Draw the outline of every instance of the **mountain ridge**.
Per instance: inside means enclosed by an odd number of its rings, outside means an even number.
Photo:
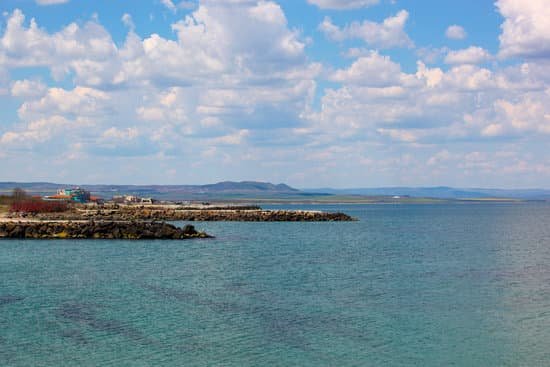
[[[16,187],[20,187],[30,193],[43,195],[53,193],[58,189],[68,187],[79,186],[105,198],[109,198],[115,195],[122,195],[126,194],[170,200],[205,199],[220,198],[224,199],[254,197],[266,198],[328,196],[348,195],[355,196],[393,196],[446,199],[495,198],[507,198],[529,200],[550,200],[550,189],[509,189],[487,188],[457,188],[446,186],[424,187],[411,187],[403,186],[391,187],[357,188],[338,189],[330,188],[306,188],[298,189],[283,183],[275,184],[269,182],[253,181],[222,181],[213,184],[197,185],[129,185],[99,184],[83,184],[79,185],[47,182],[0,182],[0,193],[6,193]]]
[[[529,199],[550,199],[550,189],[510,189],[488,188],[457,188],[446,186],[436,186],[434,187],[389,187],[367,188],[334,189],[330,188],[304,188],[303,191],[311,193],[326,193],[334,195],[351,195],[374,196],[402,196],[451,199],[482,198],[506,198]]]
[[[243,181],[239,182],[231,181],[224,181],[213,184],[199,185],[122,185],[100,184],[70,184],[46,182],[0,182],[0,192],[8,193],[11,190],[17,187],[25,190],[32,194],[39,195],[45,195],[54,193],[59,189],[69,187],[80,187],[92,192],[94,194],[107,198],[117,195],[135,195],[145,197],[152,197],[169,200],[198,199],[207,198],[210,196],[270,196],[299,195],[304,194],[299,190],[291,187],[283,183],[275,184],[267,182],[251,181]]]

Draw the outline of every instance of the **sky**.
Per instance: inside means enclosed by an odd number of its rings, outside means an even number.
[[[41,181],[83,184],[201,184],[229,180],[251,180],[287,183],[296,187],[456,186],[460,187],[550,188],[550,8],[545,0],[174,0],[0,0],[0,181]]]

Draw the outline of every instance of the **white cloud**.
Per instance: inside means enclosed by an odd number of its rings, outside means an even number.
[[[453,157],[446,148],[443,150],[438,152],[429,158],[427,162],[426,161],[427,165],[432,166],[440,164],[448,161],[452,159]]]
[[[273,2],[260,2],[255,6],[248,9],[249,14],[254,18],[264,22],[269,23],[281,25],[285,26],[287,22],[285,16],[280,6]]]
[[[480,47],[475,46],[471,46],[466,49],[453,51],[449,51],[446,56],[444,61],[448,64],[478,64],[486,62],[490,60],[491,56],[488,51]]]
[[[50,88],[44,97],[35,101],[28,101],[23,103],[18,112],[21,119],[30,120],[39,118],[53,114],[69,116],[96,116],[104,113],[108,107],[108,104],[115,101],[111,101],[108,93],[88,87],[77,87],[70,91],[59,88]]]
[[[38,5],[52,5],[68,3],[71,0],[35,0]]]
[[[550,100],[548,95],[535,94],[526,96],[516,103],[501,99],[496,100],[493,105],[494,114],[492,119],[482,131],[482,135],[491,137],[495,136],[524,134],[530,132],[541,134],[550,134],[550,108],[547,107]]]
[[[388,56],[384,56],[372,51],[370,55],[361,57],[354,62],[348,69],[344,69],[338,70],[331,75],[331,80],[338,82],[344,82],[348,84],[360,85],[367,86],[386,87],[400,84],[401,69],[399,64],[392,62]]]
[[[102,137],[104,139],[111,140],[130,140],[134,139],[139,136],[139,131],[135,128],[119,129],[115,127],[112,127],[107,130],[103,132]]]
[[[340,10],[355,9],[360,8],[367,7],[378,4],[380,0],[307,0],[309,4],[315,5],[323,9],[335,9]]]
[[[398,47],[411,47],[413,43],[404,30],[409,14],[406,10],[402,10],[394,16],[386,18],[382,23],[378,23],[366,20],[361,23],[354,22],[342,28],[332,23],[331,19],[326,17],[319,26],[319,30],[325,34],[330,39],[336,41],[343,41],[347,39],[361,39],[370,46],[384,49]]]
[[[427,87],[431,88],[435,87],[440,84],[444,76],[444,74],[442,70],[438,68],[427,68],[425,64],[421,62],[417,62],[417,70],[416,77],[421,80],[424,80]]]
[[[245,129],[243,129],[234,133],[219,137],[213,140],[216,145],[220,144],[235,145],[237,145],[242,144],[244,141],[250,134],[249,130]]]
[[[182,1],[178,3],[178,8],[183,9],[193,9],[197,6],[196,5],[193,1]]]
[[[525,64],[502,69],[492,70],[463,62],[472,62],[471,57],[445,72],[439,68],[430,68],[419,61],[416,74],[409,74],[402,71],[399,64],[387,57],[372,52],[369,56],[362,56],[347,68],[337,70],[330,75],[331,80],[341,83],[340,87],[326,90],[321,100],[321,111],[310,116],[312,122],[310,134],[317,130],[318,141],[328,142],[334,139],[343,142],[352,142],[359,137],[364,141],[374,142],[388,139],[413,146],[425,144],[442,144],[440,142],[487,139],[498,139],[502,137],[533,137],[550,132],[550,112],[545,106],[550,105],[550,96],[546,84],[537,82],[537,76],[540,70]]]
[[[126,13],[125,12],[121,18],[121,19],[124,25],[129,29],[133,31],[135,30],[135,25],[132,18],[130,14]]]
[[[422,62],[429,64],[433,64],[439,62],[443,57],[443,56],[449,52],[449,48],[445,47],[440,48],[428,46],[429,47],[421,47],[416,49],[416,54]]]
[[[42,144],[48,142],[54,137],[64,134],[65,136],[75,129],[81,128],[90,125],[89,121],[80,118],[73,121],[59,115],[53,115],[35,120],[28,124],[23,130],[13,131],[9,131],[3,134],[0,138],[0,143],[16,148],[31,149],[34,147],[38,148],[37,144]]]
[[[270,1],[221,1],[207,0],[194,12],[172,26],[176,39],[169,39],[153,34],[143,39],[133,32],[131,17],[126,13],[121,20],[130,28],[126,41],[120,46],[115,45],[109,33],[94,20],[82,26],[71,24],[55,34],[42,29],[33,19],[27,26],[23,13],[17,10],[10,14],[4,35],[0,35],[0,61],[10,69],[39,66],[50,68],[52,74],[60,79],[72,74],[75,87],[71,89],[51,88],[32,99],[28,92],[18,111],[20,123],[4,138],[22,144],[25,134],[37,134],[29,125],[55,115],[71,122],[83,118],[93,121],[93,125],[74,124],[75,128],[64,138],[62,129],[49,129],[48,138],[66,147],[68,141],[78,142],[81,150],[93,154],[117,154],[117,142],[129,132],[137,136],[123,144],[120,154],[135,155],[142,149],[149,153],[160,151],[167,155],[183,154],[182,139],[209,139],[209,144],[234,144],[245,141],[252,129],[278,129],[302,124],[302,116],[310,107],[315,94],[315,79],[321,72],[321,64],[309,63],[305,54],[306,42],[302,40],[299,31],[288,28],[286,17],[280,6]],[[14,88],[14,93],[23,97],[23,83]],[[149,143],[155,149],[146,149]]]
[[[542,57],[546,58],[550,57],[550,8],[547,0],[532,0],[528,1],[516,0],[499,0],[495,3],[499,11],[505,19],[504,23],[501,26],[502,32],[499,37],[500,43],[500,56],[505,58],[510,57],[531,57],[535,58]]]
[[[175,4],[171,1],[173,0],[161,0],[161,2],[165,7],[174,12],[176,12],[177,9]]]
[[[26,80],[19,80],[12,83],[11,88],[11,95],[15,97],[38,97],[43,95],[46,91],[46,85],[39,81],[34,80],[30,80],[24,79]]]
[[[59,32],[51,34],[40,28],[35,20],[31,19],[29,26],[25,27],[25,15],[17,8],[8,19],[4,33],[0,41],[0,52],[3,56],[3,63],[9,68],[44,66],[50,68],[53,76],[57,79],[61,79],[71,70],[77,74],[77,78],[82,77],[87,78],[86,82],[93,83],[99,81],[101,77],[108,74],[113,66],[111,62],[116,51],[116,47],[109,33],[100,25],[92,21],[88,22],[82,27],[75,23],[71,23]]]
[[[387,136],[396,141],[408,142],[409,143],[415,142],[418,138],[413,131],[409,130],[401,129],[390,129],[380,128],[376,131],[382,135]]]
[[[466,38],[467,34],[465,30],[462,26],[456,25],[450,25],[446,30],[445,34],[447,38],[455,40],[461,40]]]
[[[465,65],[459,65],[452,68],[444,75],[442,84],[447,86],[458,92],[480,92],[498,88],[497,79],[491,70],[473,65],[463,64]]]
[[[196,103],[196,98],[191,91],[185,88],[177,87],[172,87],[158,94],[153,100],[143,104],[136,109],[136,114],[141,120],[148,121],[179,123],[183,123],[188,121],[188,115],[193,109],[193,104]]]
[[[186,172],[186,176],[176,175],[176,179],[203,181],[225,178],[243,179],[252,171],[256,177],[286,181],[289,176],[307,182],[309,176],[334,185],[335,171],[343,182],[375,182],[408,183],[453,177],[453,168],[473,177],[496,178],[498,172],[521,172],[532,177],[543,174],[550,180],[549,160],[544,155],[550,131],[550,62],[540,54],[518,64],[487,63],[493,58],[485,49],[475,46],[461,50],[427,48],[419,53],[422,59],[438,61],[444,57],[449,66],[441,69],[418,62],[414,71],[374,49],[413,45],[404,31],[408,15],[403,11],[381,23],[365,21],[338,27],[327,18],[320,27],[329,38],[339,41],[358,40],[363,42],[345,42],[350,65],[336,68],[316,63],[307,52],[310,41],[290,25],[282,8],[274,1],[240,0],[205,0],[193,11],[172,25],[173,35],[168,37],[155,34],[140,36],[134,32],[129,14],[122,17],[129,31],[125,41],[118,44],[96,18],[84,23],[71,23],[54,32],[40,27],[37,20],[25,20],[21,10],[7,14],[0,38],[0,93],[19,104],[18,121],[0,125],[0,155],[4,166],[16,158],[32,171],[57,172],[71,164],[64,157],[79,157],[79,165],[85,164],[100,182],[106,178],[109,170],[121,170],[125,181],[140,177],[147,163],[147,176],[172,170]],[[482,152],[493,148],[495,142],[512,145],[516,160]],[[47,87],[39,81],[49,77],[32,77],[35,67],[49,69],[55,80]],[[320,78],[333,82],[323,91],[316,90]],[[539,144],[539,155],[521,155]],[[9,75],[32,75],[23,80],[11,81]]]

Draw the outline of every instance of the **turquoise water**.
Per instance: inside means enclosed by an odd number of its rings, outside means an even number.
[[[361,219],[351,223],[196,223],[200,227],[218,238],[200,241],[0,241],[0,366],[550,366],[550,204],[517,204],[319,206],[315,209],[340,210]]]

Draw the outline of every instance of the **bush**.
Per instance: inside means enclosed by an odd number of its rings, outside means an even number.
[[[0,195],[0,205],[10,205],[13,201],[11,196],[5,195]]]
[[[13,202],[9,210],[13,212],[31,213],[35,214],[38,213],[43,213],[62,212],[68,210],[68,204],[64,202],[57,202],[45,201],[41,199],[36,199],[29,198],[20,200]]]

